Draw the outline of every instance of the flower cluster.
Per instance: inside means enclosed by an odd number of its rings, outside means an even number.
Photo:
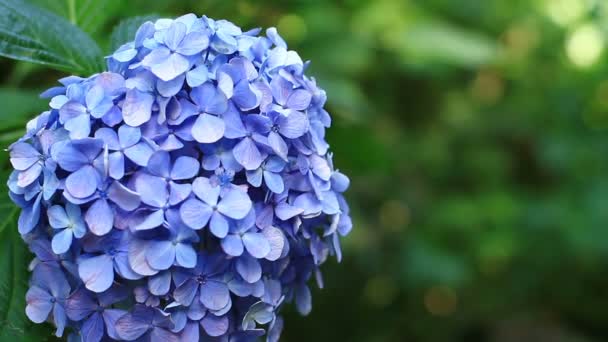
[[[17,228],[36,256],[31,265],[33,273],[27,297],[26,315],[35,322],[53,321],[60,337],[67,326],[82,341],[120,340],[171,341],[252,341],[265,334],[268,341],[278,341],[283,324],[278,312],[284,302],[293,302],[303,315],[311,311],[311,294],[307,283],[313,274],[322,288],[320,266],[331,255],[341,258],[339,237],[347,234],[352,226],[347,205],[342,194],[350,184],[348,178],[334,168],[324,135],[331,118],[324,108],[326,93],[304,74],[307,66],[272,27],[261,37],[258,29],[245,32],[230,22],[189,14],[173,20],[161,19],[141,25],[133,41],[122,46],[108,58],[108,71],[87,78],[69,77],[60,80],[61,86],[50,89],[42,95],[50,99],[50,109],[28,123],[26,135],[9,148],[13,171],[8,182],[11,198],[22,209]]]

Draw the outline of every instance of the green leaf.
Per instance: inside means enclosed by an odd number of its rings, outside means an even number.
[[[153,21],[158,19],[158,15],[152,15],[139,16],[126,19],[122,21],[114,28],[110,38],[111,46],[111,51],[115,51],[117,49],[122,45],[130,41],[134,40],[137,29],[144,23],[147,21]]]
[[[74,24],[86,32],[93,34],[97,33],[109,19],[111,19],[124,4],[118,0],[29,0],[29,2],[49,10],[70,20]]]
[[[28,90],[5,88],[0,88],[0,102],[6,110],[0,111],[0,132],[3,133],[16,130],[23,131],[27,122],[47,108],[48,100],[42,99],[39,96],[39,92]]]
[[[102,71],[104,67],[103,56],[98,46],[86,33],[59,16],[36,6],[28,4],[20,0],[0,0],[0,52],[0,56],[41,64],[57,69],[75,74],[86,75]]]

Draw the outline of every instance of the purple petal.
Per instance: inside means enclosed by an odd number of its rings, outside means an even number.
[[[215,116],[203,113],[197,119],[192,128],[192,135],[195,140],[201,143],[213,143],[219,140],[224,134],[225,129],[225,125],[224,121],[220,118]]]
[[[135,313],[127,313],[127,314],[118,319],[115,323],[115,331],[118,336],[121,339],[129,341],[132,341],[137,339],[147,332],[151,326],[147,317],[134,314]]]

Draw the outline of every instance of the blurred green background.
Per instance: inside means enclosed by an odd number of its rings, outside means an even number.
[[[106,48],[112,27],[125,17],[155,13],[167,17],[191,12],[230,20],[246,28],[276,26],[292,48],[313,62],[309,71],[327,91],[334,123],[328,134],[337,166],[353,180],[348,195],[356,227],[344,241],[345,258],[341,265],[332,260],[324,268],[326,289],[314,291],[312,315],[302,318],[288,308],[284,341],[497,341],[608,341],[608,102],[608,3],[604,0],[380,0],[302,1],[218,0],[192,1],[104,0],[105,10],[92,13],[78,0],[80,25]],[[44,109],[47,104],[35,96],[63,74],[43,67],[0,59],[0,143],[6,146],[17,137],[26,120]],[[62,15],[69,15],[63,1],[31,0]]]

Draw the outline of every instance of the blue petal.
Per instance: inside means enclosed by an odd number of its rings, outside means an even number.
[[[111,184],[107,190],[107,194],[109,199],[123,209],[129,211],[135,210],[139,206],[140,202],[140,198],[138,194],[130,189],[126,187],[119,182],[116,181]]]
[[[49,223],[52,227],[56,229],[63,228],[67,227],[70,223],[70,221],[63,207],[58,205],[54,205],[49,208],[47,212],[49,221]]]
[[[188,268],[192,268],[196,266],[197,257],[196,253],[194,249],[191,245],[183,243],[179,243],[176,247],[176,258],[177,264],[183,267]]]
[[[168,178],[170,174],[171,162],[170,156],[168,152],[164,151],[158,151],[153,153],[148,161],[147,169],[149,173],[161,177]]]
[[[219,140],[224,134],[225,129],[225,125],[224,121],[220,118],[215,116],[203,113],[197,119],[192,128],[192,135],[195,140],[201,143],[213,143]]]
[[[87,211],[85,216],[85,220],[88,226],[90,231],[97,236],[101,236],[106,234],[112,230],[114,223],[114,213],[112,209],[108,203],[105,199],[99,199],[95,201]]]
[[[242,219],[248,214],[252,207],[252,203],[248,195],[244,192],[240,190],[231,190],[226,192],[222,199],[218,204],[218,211],[227,216],[234,219]]]
[[[66,180],[65,185],[67,191],[73,196],[77,198],[83,198],[87,197],[91,195],[95,192],[100,181],[100,175],[93,166],[87,165],[77,171],[69,175]]]
[[[254,257],[259,259],[267,256],[270,251],[270,244],[262,233],[256,233],[248,232],[243,235],[242,240],[245,247],[249,253]]]
[[[26,294],[26,301],[27,305],[25,310],[28,317],[32,322],[37,323],[41,323],[45,321],[50,313],[53,307],[53,303],[51,301],[51,295],[46,291],[37,286],[32,286]]]
[[[175,259],[175,246],[169,241],[150,241],[147,248],[146,255],[146,259],[150,265],[154,268],[158,270],[165,270],[169,268],[173,263]]]
[[[255,143],[250,137],[247,137],[242,140],[234,147],[233,152],[235,158],[237,162],[241,165],[247,170],[255,170],[260,166],[264,159],[261,153]]]
[[[275,193],[278,194],[282,193],[284,190],[284,183],[281,174],[271,172],[267,171],[264,171],[264,177],[265,183],[270,190]]]
[[[205,331],[209,336],[216,337],[224,335],[228,331],[230,323],[227,316],[223,316],[219,317],[214,315],[207,314],[201,322],[201,325]]]
[[[114,279],[114,274],[112,258],[105,254],[80,261],[78,267],[79,276],[84,283],[86,288],[97,293],[107,290],[111,285]]]
[[[151,67],[151,71],[159,78],[164,81],[169,81],[174,79],[187,71],[190,67],[190,62],[185,57],[180,54],[176,53],[171,53],[162,63],[156,64]]]
[[[261,279],[262,271],[261,267],[259,263],[256,259],[251,257],[247,255],[243,255],[237,259],[236,264],[236,269],[240,276],[246,281],[250,283],[254,283]]]
[[[270,146],[277,155],[278,156],[287,162],[288,147],[284,140],[283,139],[278,133],[274,132],[270,132],[268,136],[268,142]]]
[[[133,127],[139,126],[149,121],[151,116],[152,106],[154,102],[154,96],[148,93],[142,92],[136,89],[132,89],[127,92],[122,110],[124,122]]]
[[[204,177],[199,177],[194,180],[192,185],[192,189],[195,194],[198,198],[202,200],[209,205],[212,206],[217,204],[221,189],[220,187],[212,184],[208,178]]]
[[[184,38],[186,34],[187,28],[185,24],[177,21],[174,21],[164,33],[164,37],[163,40],[165,44],[170,50],[175,51],[178,47]]]
[[[229,289],[225,283],[213,280],[208,280],[207,282],[201,285],[200,298],[201,303],[206,307],[211,310],[219,310],[225,307],[229,304],[230,298]]]
[[[62,254],[68,251],[71,245],[72,241],[73,234],[71,229],[64,229],[54,235],[52,241],[52,248],[54,253],[58,254]]]
[[[90,317],[85,321],[81,328],[80,332],[81,338],[82,336],[83,341],[100,342],[104,334],[104,330],[105,326],[103,318],[100,313],[96,312]]]
[[[307,132],[309,127],[309,122],[307,116],[301,112],[295,111],[291,111],[287,116],[280,114],[277,120],[279,127],[279,132],[284,136],[291,139],[299,138]]]
[[[176,159],[171,171],[171,179],[176,180],[183,180],[192,178],[196,176],[200,168],[199,162],[194,158],[186,156],[181,156]]]
[[[207,205],[199,200],[193,199],[189,199],[181,205],[180,210],[180,215],[184,224],[193,229],[200,229],[204,227],[208,222],[210,218],[212,213],[212,209]]]
[[[139,173],[135,179],[135,189],[141,198],[142,202],[151,206],[158,208],[164,207],[168,199],[168,195],[167,183],[162,178],[143,173]]]
[[[218,212],[214,212],[211,217],[210,224],[210,230],[216,237],[220,238],[224,238],[228,232],[229,228],[229,224],[227,220],[223,215]]]
[[[206,34],[197,31],[193,31],[185,37],[176,51],[181,54],[188,56],[194,55],[200,52],[208,47],[209,43],[209,38]]]
[[[229,234],[225,238],[221,240],[221,244],[222,248],[227,255],[234,256],[239,256],[243,254],[244,248],[242,240],[237,235]]]

